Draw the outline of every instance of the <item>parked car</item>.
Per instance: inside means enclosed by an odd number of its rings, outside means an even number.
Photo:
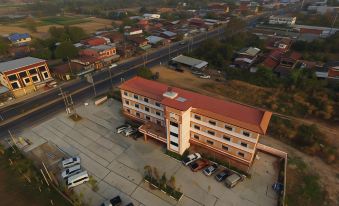
[[[202,75],[198,77],[201,77],[199,78],[206,79],[210,79],[211,78],[210,75]]]
[[[186,41],[182,41],[178,44],[183,45],[184,45],[188,42]]]
[[[216,175],[215,178],[218,182],[220,182],[226,179],[227,177],[231,175],[231,171],[227,169],[224,170]]]
[[[108,200],[101,204],[101,206],[117,206],[121,205],[122,202],[120,197],[119,195],[115,197],[110,200]]]
[[[203,173],[207,176],[209,176],[216,172],[218,167],[218,164],[214,163],[216,164],[213,164],[203,170]]]
[[[80,157],[73,157],[66,159],[62,161],[62,165],[65,169],[66,168],[73,166],[77,164],[80,164]]]
[[[114,63],[110,65],[109,68],[111,69],[118,66],[118,64]]]
[[[232,188],[241,180],[241,176],[238,176],[240,175],[233,173],[235,174],[233,174],[226,178],[225,183],[226,187],[231,188]]]
[[[61,174],[62,178],[64,179],[70,176],[77,174],[81,172],[81,167],[78,163],[77,165],[75,165],[71,167],[64,170]]]
[[[186,166],[193,162],[194,161],[201,158],[201,155],[198,153],[194,153],[196,154],[191,154],[185,157],[182,161],[182,163]]]
[[[88,171],[85,171],[81,172],[72,176],[68,177],[66,180],[66,184],[69,190],[71,188],[79,185],[89,181],[89,176],[87,172]]]
[[[137,133],[139,131],[135,128],[129,128],[127,129],[123,132],[125,136],[129,136]]]
[[[116,128],[116,131],[118,134],[124,132],[126,129],[131,128],[131,125],[127,124],[123,124],[125,125],[122,125]]]
[[[189,164],[190,169],[194,172],[198,171],[205,168],[206,167],[211,163],[208,160],[204,159],[199,159]]]

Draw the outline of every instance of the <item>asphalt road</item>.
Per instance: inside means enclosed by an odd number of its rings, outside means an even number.
[[[191,51],[200,45],[204,40],[211,38],[217,38],[223,36],[224,32],[224,28],[218,28],[218,29],[203,33],[193,37],[189,40],[185,40],[185,44],[178,42],[171,44],[171,45],[152,52],[141,55],[121,64],[114,68],[112,68],[110,73],[108,68],[104,69],[93,74],[93,78],[95,86],[95,90],[97,94],[105,92],[113,85],[118,85],[122,78],[126,80],[136,75],[139,68],[144,66],[151,67],[162,63],[166,63],[169,59],[186,52]],[[47,115],[65,109],[64,102],[61,96],[59,87],[48,90],[44,93],[1,109],[0,112],[0,134],[10,128],[19,128],[22,123],[30,124],[34,122],[34,120],[40,120]],[[78,79],[61,86],[62,90],[72,94],[73,101],[77,104],[80,103],[86,99],[94,97],[94,91],[93,84],[89,83],[84,79]],[[31,108],[37,108],[35,110]]]

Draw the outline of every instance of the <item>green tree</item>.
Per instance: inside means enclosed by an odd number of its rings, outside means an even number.
[[[150,69],[149,69],[145,67],[142,68],[138,70],[138,74],[137,75],[144,78],[149,79],[151,79],[153,75]]]
[[[62,42],[56,49],[55,52],[55,56],[56,58],[60,58],[64,60],[69,58],[70,59],[76,57],[78,55],[78,51],[76,47],[69,41],[64,41],[66,42]]]
[[[82,39],[86,38],[87,36],[87,35],[83,29],[79,27],[71,27],[65,26],[65,31],[67,35],[68,35],[70,39],[73,43],[77,43]]]
[[[8,51],[9,46],[9,42],[4,39],[5,38],[0,38],[0,54],[6,54]]]
[[[311,125],[311,126],[303,124],[298,127],[298,130],[294,138],[294,142],[300,146],[303,147],[311,146],[315,144],[317,142],[322,140],[323,139],[323,135],[322,134],[319,130],[316,125]]]

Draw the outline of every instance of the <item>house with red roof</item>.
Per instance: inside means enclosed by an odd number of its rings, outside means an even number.
[[[285,54],[281,57],[279,66],[274,69],[274,72],[278,74],[280,76],[285,76],[289,74],[295,67],[297,63],[301,58],[302,57],[300,53],[296,52],[292,51],[294,52],[288,53],[290,54]]]
[[[275,69],[280,63],[281,58],[283,54],[279,49],[274,49],[276,50],[272,50],[265,59],[262,64],[265,67],[271,69]]]
[[[119,86],[121,93],[123,114],[128,118],[143,123],[138,129],[144,136],[145,141],[152,139],[164,143],[169,151],[180,154],[192,146],[196,148],[202,149],[208,153],[220,156],[231,165],[248,172],[253,163],[256,154],[258,141],[261,135],[266,134],[272,113],[267,111],[207,96],[178,88],[169,86],[158,82],[144,79],[140,77],[135,77],[126,81]]]
[[[102,37],[93,37],[93,38],[82,40],[81,43],[85,45],[91,46],[95,46],[104,45],[109,43],[111,42],[106,41],[108,40]]]

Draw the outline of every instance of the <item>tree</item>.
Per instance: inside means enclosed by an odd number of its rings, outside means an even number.
[[[144,78],[149,79],[151,79],[153,75],[150,69],[149,69],[145,67],[142,68],[138,70],[138,74],[137,75]]]
[[[70,39],[73,43],[77,43],[82,39],[86,38],[87,36],[87,35],[83,29],[79,27],[71,27],[65,26],[65,29],[66,35],[67,33]]]
[[[295,143],[302,147],[310,146],[314,145],[318,141],[323,139],[323,135],[322,134],[319,130],[315,124],[311,125],[311,126],[303,124],[298,127],[298,130],[294,138]]]
[[[78,51],[76,47],[69,41],[64,41],[66,42],[63,42],[56,48],[55,52],[55,56],[56,58],[60,58],[64,60],[73,58],[77,56],[78,55]]]
[[[9,42],[2,38],[0,38],[0,55],[2,54],[6,54],[8,51],[9,46]]]

